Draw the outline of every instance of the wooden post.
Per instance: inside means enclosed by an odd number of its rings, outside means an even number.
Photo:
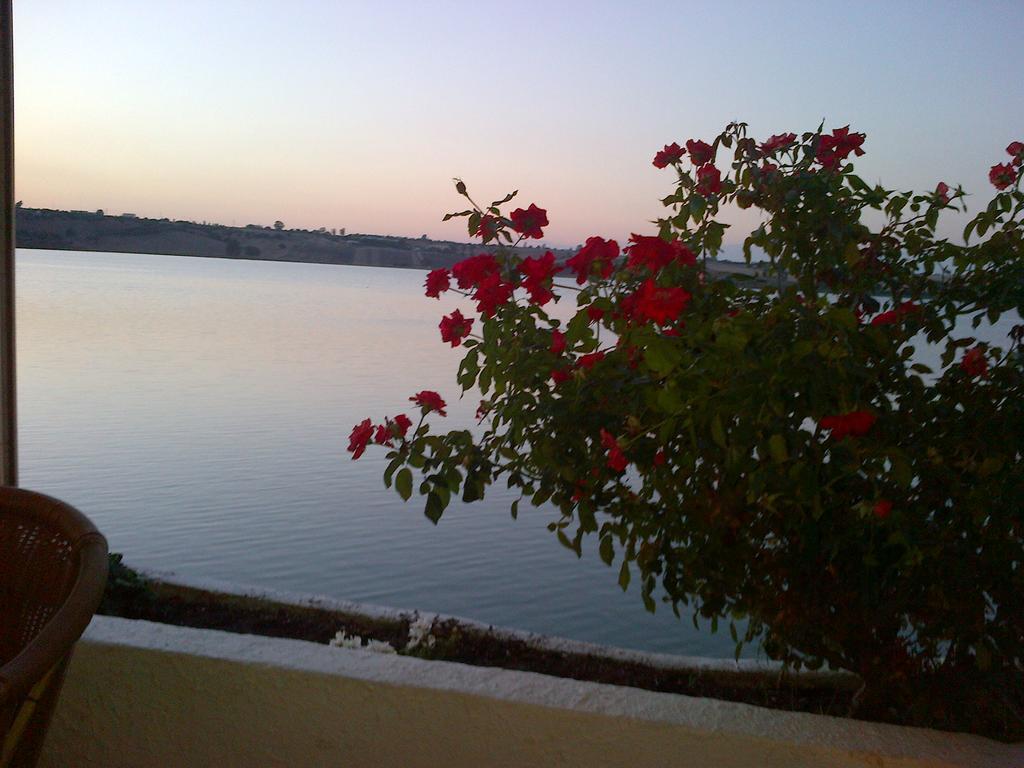
[[[14,270],[15,252],[14,146],[13,83],[13,28],[11,0],[0,0],[0,484],[13,486],[17,484],[17,448],[15,336],[15,274]]]

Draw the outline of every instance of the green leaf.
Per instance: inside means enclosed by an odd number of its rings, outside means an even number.
[[[614,558],[614,550],[612,538],[611,536],[605,536],[600,540],[599,549],[599,554],[603,562],[607,565],[611,565]]]
[[[903,488],[909,488],[912,482],[913,476],[913,472],[911,466],[903,456],[898,455],[891,457],[891,476],[896,483]]]
[[[660,375],[665,375],[672,370],[679,361],[681,357],[680,353],[669,339],[655,338],[650,341],[644,350],[644,361],[654,372]]]
[[[781,434],[773,434],[769,440],[769,451],[774,462],[781,463],[787,461],[788,457],[787,447],[785,439]]]
[[[406,501],[411,497],[412,491],[412,472],[407,468],[403,468],[397,475],[395,479],[395,487],[402,499]]]
[[[630,582],[631,576],[628,563],[625,559],[621,564],[618,580],[619,585],[623,591],[627,590]]]
[[[427,495],[424,513],[429,520],[436,525],[442,516],[445,508],[447,504],[441,495],[434,491],[432,491]]]
[[[392,460],[389,464],[384,473],[384,478],[385,487],[390,488],[391,486],[392,478],[395,472],[403,462],[402,456],[400,456]]]
[[[518,190],[515,190],[507,195],[502,199],[491,203],[491,207],[500,206],[510,201],[518,194]]]
[[[645,591],[641,593],[642,600],[647,611],[652,614],[656,612],[656,604],[653,598]]]
[[[711,434],[712,438],[717,445],[723,449],[727,447],[726,436],[720,419],[717,413],[715,414],[711,423]]]

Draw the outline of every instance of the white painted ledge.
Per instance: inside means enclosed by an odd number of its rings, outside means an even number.
[[[555,678],[537,674],[333,648],[306,642],[194,629],[97,616],[77,648],[41,762],[42,767],[257,766],[409,766],[683,766],[806,768],[861,766],[999,766],[1024,765],[1024,747],[1004,745],[976,737],[770,710],[748,705]]]

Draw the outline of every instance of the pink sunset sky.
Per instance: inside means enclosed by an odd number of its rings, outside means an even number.
[[[649,230],[673,176],[650,165],[655,151],[668,142],[711,138],[731,119],[747,121],[754,136],[848,125],[868,136],[858,170],[865,179],[899,189],[932,190],[938,181],[965,184],[973,211],[991,195],[986,174],[1011,140],[1024,139],[1024,45],[1024,4],[1017,2],[746,3],[650,2],[257,2],[21,0],[15,3],[17,196],[28,206],[107,211],[243,225],[283,220],[289,226],[465,240],[462,221],[441,223],[441,214],[460,208],[450,179],[460,175],[478,199],[490,200],[518,187],[523,206],[533,201],[550,211],[546,243],[567,247],[595,234],[619,238]],[[756,219],[730,212],[727,242],[739,242]],[[963,222],[949,221],[946,234],[954,234]]]

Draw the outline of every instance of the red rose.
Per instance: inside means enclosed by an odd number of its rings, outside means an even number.
[[[358,459],[365,451],[367,445],[373,436],[374,428],[369,418],[367,418],[353,428],[350,434],[350,441],[347,450],[353,454],[353,460]]]
[[[682,264],[690,266],[695,266],[697,262],[697,257],[689,248],[680,241],[676,240],[671,243],[673,250],[674,259]]]
[[[390,441],[392,436],[390,431],[386,425],[380,425],[376,427],[374,439],[374,443],[391,446],[392,444]]]
[[[576,360],[575,366],[577,369],[588,370],[592,368],[597,363],[604,359],[606,353],[602,351],[597,351],[595,352],[582,355]]]
[[[947,184],[940,182],[937,186],[935,192],[936,197],[941,201],[943,205],[948,205],[950,201],[950,190]]]
[[[653,161],[653,165],[657,168],[661,169],[670,164],[676,163],[680,161],[686,150],[679,146],[678,143],[673,142],[672,144],[665,145],[664,149],[656,154]]]
[[[586,308],[588,319],[592,322],[598,322],[603,319],[606,311],[602,309],[591,305]]]
[[[787,147],[795,142],[797,136],[793,133],[787,133],[772,136],[760,145],[760,149],[763,154],[770,154],[776,151]]]
[[[476,229],[472,234],[481,237],[483,242],[486,243],[495,238],[500,227],[500,221],[495,217],[485,213],[480,219]]]
[[[696,192],[704,196],[712,194],[717,194],[722,188],[720,171],[714,165],[704,165],[697,170],[696,175],[697,182],[696,187]]]
[[[1003,190],[1010,186],[1016,181],[1017,173],[1013,165],[1009,163],[993,165],[988,176],[990,181],[997,190]]]
[[[655,454],[653,458],[652,463],[654,467],[658,467],[664,465],[666,461],[665,454],[663,449],[658,449]]]
[[[1013,163],[1019,166],[1024,164],[1024,142],[1014,141],[1007,146],[1006,151],[1013,159]]]
[[[519,208],[513,211],[510,216],[513,229],[525,238],[541,239],[544,235],[541,228],[548,225],[546,210],[538,208],[535,204],[531,204],[528,209]]]
[[[550,347],[550,352],[555,355],[560,355],[566,350],[566,339],[565,334],[556,329],[552,331],[552,339]]]
[[[460,310],[457,309],[449,315],[443,317],[439,325],[442,341],[449,342],[453,348],[459,346],[462,340],[468,336],[474,321],[463,316]]]
[[[446,404],[437,392],[431,391],[421,391],[409,399],[417,405],[425,409],[425,413],[436,412],[441,416],[446,416]]]
[[[838,441],[843,439],[849,435],[856,436],[862,436],[866,434],[877,420],[876,416],[866,411],[853,411],[845,414],[823,417],[820,421],[820,425],[823,429],[830,430],[833,438]]]
[[[878,519],[885,519],[890,515],[893,505],[891,501],[884,499],[879,499],[873,507],[873,512]]]
[[[425,284],[427,297],[439,298],[440,293],[447,291],[450,287],[450,274],[448,270],[444,268],[438,268],[429,272],[426,278]]]
[[[904,316],[919,311],[920,307],[912,302],[907,301],[902,303],[897,307],[877,315],[871,320],[870,324],[874,326],[879,326],[896,324],[902,320]]]
[[[648,278],[637,291],[623,299],[622,304],[623,314],[638,323],[652,322],[660,325],[664,325],[677,319],[687,306],[691,298],[691,294],[681,288],[675,287],[662,288],[657,286],[652,279]]]
[[[702,166],[710,162],[714,156],[714,148],[703,141],[690,139],[686,143],[686,148],[690,155],[692,163],[696,166]]]
[[[577,283],[581,285],[592,275],[596,273],[603,279],[609,277],[613,270],[613,262],[619,253],[619,247],[617,242],[613,240],[605,240],[599,237],[589,237],[580,251],[566,262],[566,267],[575,272],[577,277]]]
[[[455,264],[452,268],[452,275],[456,278],[459,288],[466,289],[476,286],[488,276],[500,273],[500,266],[492,254],[481,254],[476,256],[469,257]]]
[[[554,275],[563,269],[555,264],[555,256],[551,251],[547,251],[542,257],[536,258],[531,257],[526,259],[518,265],[518,269],[524,276],[521,286],[529,292],[531,302],[541,307],[553,298],[553,294],[550,289],[551,283]]]
[[[691,250],[678,240],[668,242],[657,236],[643,236],[632,234],[630,240],[631,244],[624,249],[628,256],[627,263],[627,268],[645,267],[652,272],[656,272],[673,262],[691,266],[696,264],[696,257]]]
[[[630,244],[624,249],[627,256],[627,268],[645,267],[652,272],[656,272],[671,262],[675,256],[675,252],[671,244],[658,236],[642,236],[633,233],[630,238]]]
[[[602,447],[606,448],[608,452],[607,461],[607,466],[619,473],[624,471],[629,462],[625,454],[621,449],[615,436],[608,432],[603,427],[600,431],[600,439]]]
[[[477,309],[485,319],[491,317],[499,306],[506,304],[511,298],[515,288],[515,284],[504,282],[499,274],[495,273],[484,278],[478,285],[473,297],[477,304]]]
[[[838,167],[840,161],[846,159],[852,151],[857,157],[865,154],[861,147],[866,137],[864,133],[849,133],[849,126],[833,130],[832,135],[824,135],[820,137],[816,158],[824,168],[832,170]]]
[[[966,374],[971,377],[986,377],[988,374],[988,364],[984,350],[980,345],[976,345],[965,353],[960,365]]]
[[[396,436],[404,438],[412,424],[411,420],[404,414],[398,414],[393,421],[393,430]]]
[[[552,369],[550,376],[553,382],[557,385],[559,385],[571,378],[571,374],[569,371],[560,369]]]

